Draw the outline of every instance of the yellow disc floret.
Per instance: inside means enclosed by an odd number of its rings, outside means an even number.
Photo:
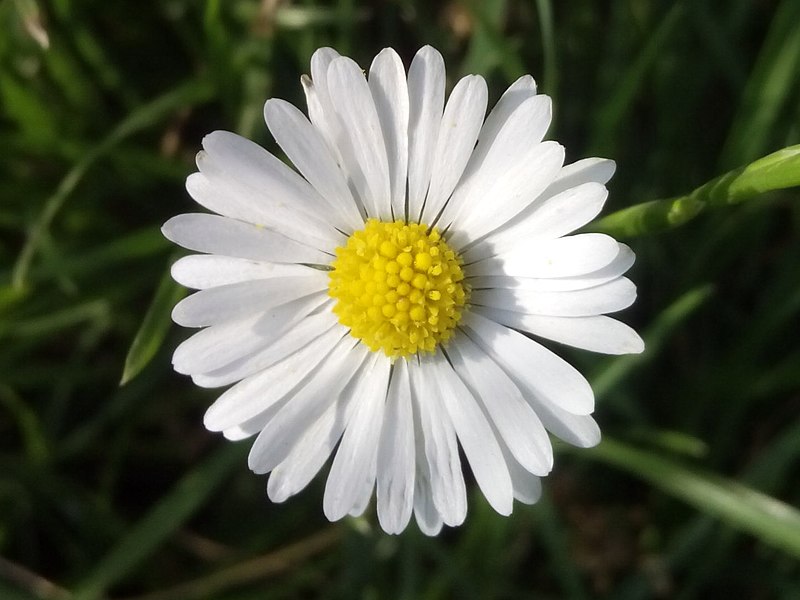
[[[432,352],[438,344],[446,342],[452,335],[468,298],[468,292],[461,267],[461,259],[447,244],[436,229],[425,225],[401,221],[385,222],[369,219],[363,229],[353,233],[344,246],[337,248],[330,275],[329,295],[337,300],[334,312],[342,324],[350,328],[352,335],[361,340],[373,351],[381,350],[391,358],[405,357],[420,352]]]

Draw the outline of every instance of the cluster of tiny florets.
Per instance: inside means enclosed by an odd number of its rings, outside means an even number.
[[[392,359],[421,352],[432,352],[438,344],[446,342],[451,336],[468,298],[460,258],[447,244],[435,228],[429,229],[426,225],[401,221],[385,222],[369,219],[363,229],[352,234],[344,246],[337,248],[330,275],[329,295],[338,301],[333,310],[342,324],[350,328],[352,335],[361,340],[373,351],[381,350]]]

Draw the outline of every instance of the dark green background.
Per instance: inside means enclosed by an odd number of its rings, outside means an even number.
[[[176,251],[159,235],[159,224],[174,214],[195,209],[182,187],[204,134],[219,127],[236,131],[274,149],[260,116],[265,98],[282,97],[304,107],[299,80],[315,47],[331,45],[366,67],[381,47],[394,46],[407,64],[421,44],[434,44],[446,58],[449,85],[468,72],[486,76],[493,101],[518,76],[529,71],[555,100],[555,119],[549,135],[566,145],[568,161],[599,154],[618,161],[607,211],[687,192],[721,173],[800,140],[800,2],[796,0],[617,0],[503,0],[338,2],[3,0],[0,11],[0,598],[406,598],[800,598],[800,516],[790,507],[800,500],[800,244],[797,188],[761,196],[737,207],[707,212],[678,230],[627,240],[639,257],[632,273],[641,297],[622,317],[643,332],[649,348],[641,357],[608,358],[556,348],[590,376],[598,396],[597,418],[608,441],[593,451],[559,449],[543,500],[535,507],[516,506],[512,518],[497,517],[475,491],[465,526],[428,540],[413,525],[399,538],[381,534],[373,514],[331,526],[321,514],[322,478],[282,506],[266,500],[266,480],[246,470],[247,443],[231,444],[203,430],[202,413],[215,396],[170,371],[170,352],[189,332],[168,325],[168,310],[182,292],[163,278]]]

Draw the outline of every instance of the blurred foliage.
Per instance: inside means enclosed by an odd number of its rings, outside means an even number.
[[[800,0],[620,0],[612,3],[587,0],[327,0],[167,0],[160,2],[6,0],[0,3],[0,508],[0,598],[345,598],[687,598],[706,597],[797,598],[800,594],[798,505],[800,465],[800,191],[762,179],[763,169],[735,170],[800,140]],[[283,506],[267,502],[264,479],[250,474],[243,459],[248,444],[228,444],[202,428],[202,413],[214,396],[171,372],[168,354],[188,332],[167,328],[166,314],[179,291],[163,282],[172,251],[157,230],[165,219],[192,206],[182,186],[204,134],[216,128],[232,129],[272,148],[260,115],[265,98],[280,97],[304,106],[298,79],[318,46],[331,45],[366,65],[383,46],[394,46],[406,61],[426,42],[444,52],[451,80],[474,71],[486,76],[494,99],[519,75],[530,71],[557,103],[551,136],[565,144],[569,160],[597,154],[618,160],[608,213],[653,199],[700,195],[710,208],[677,229],[633,239],[640,300],[624,318],[647,333],[648,351],[642,356],[611,358],[561,350],[592,377],[599,400],[597,417],[609,440],[593,451],[562,450],[541,502],[504,520],[474,493],[466,525],[429,540],[412,527],[398,538],[381,534],[372,515],[332,526],[321,515],[321,481]],[[796,159],[780,175],[797,185]],[[730,171],[722,185],[700,186]]]

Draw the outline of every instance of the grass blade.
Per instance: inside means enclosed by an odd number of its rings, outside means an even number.
[[[651,234],[683,225],[707,209],[737,204],[754,198],[767,192],[800,186],[800,145],[794,145],[780,150],[712,180],[686,195],[671,199],[655,200],[635,205],[610,214],[589,226],[592,231],[603,232],[618,238],[627,238]]]
[[[683,19],[684,13],[683,2],[676,2],[663,18],[634,62],[630,65],[606,102],[602,104],[595,120],[595,129],[591,139],[589,155],[614,154],[613,150],[617,133],[621,125],[625,120],[645,81],[647,75],[662,53],[664,47]]]
[[[210,97],[213,90],[204,80],[192,79],[150,102],[138,108],[119,124],[115,129],[68,172],[55,191],[46,201],[43,209],[31,228],[15,265],[12,276],[12,285],[17,289],[25,286],[32,261],[46,232],[68,197],[75,189],[92,166],[118,144],[133,134],[155,124],[181,107],[202,102]]]
[[[105,556],[78,587],[75,593],[75,600],[91,600],[102,597],[107,589],[124,577],[142,561],[152,554],[168,537],[183,525],[203,504],[208,497],[227,475],[233,464],[241,460],[244,446],[227,444],[180,480],[173,490],[164,496]]]
[[[776,499],[735,481],[687,467],[660,453],[642,450],[615,440],[606,438],[599,446],[586,452],[585,455],[633,474],[666,493],[690,504],[699,510],[720,519],[730,526],[749,532],[763,542],[781,549],[795,557],[800,557],[800,511]]]
[[[124,385],[139,374],[155,355],[163,342],[171,323],[170,317],[172,309],[177,302],[185,296],[186,292],[185,288],[176,284],[167,272],[163,277],[139,329],[127,353],[120,385]]]
[[[797,83],[797,74],[800,67],[800,3],[795,0],[784,0],[776,10],[768,36],[759,55],[751,76],[745,88],[741,104],[730,128],[730,133],[721,154],[721,166],[727,167],[750,160],[767,150],[770,136],[776,134],[776,124]]]

